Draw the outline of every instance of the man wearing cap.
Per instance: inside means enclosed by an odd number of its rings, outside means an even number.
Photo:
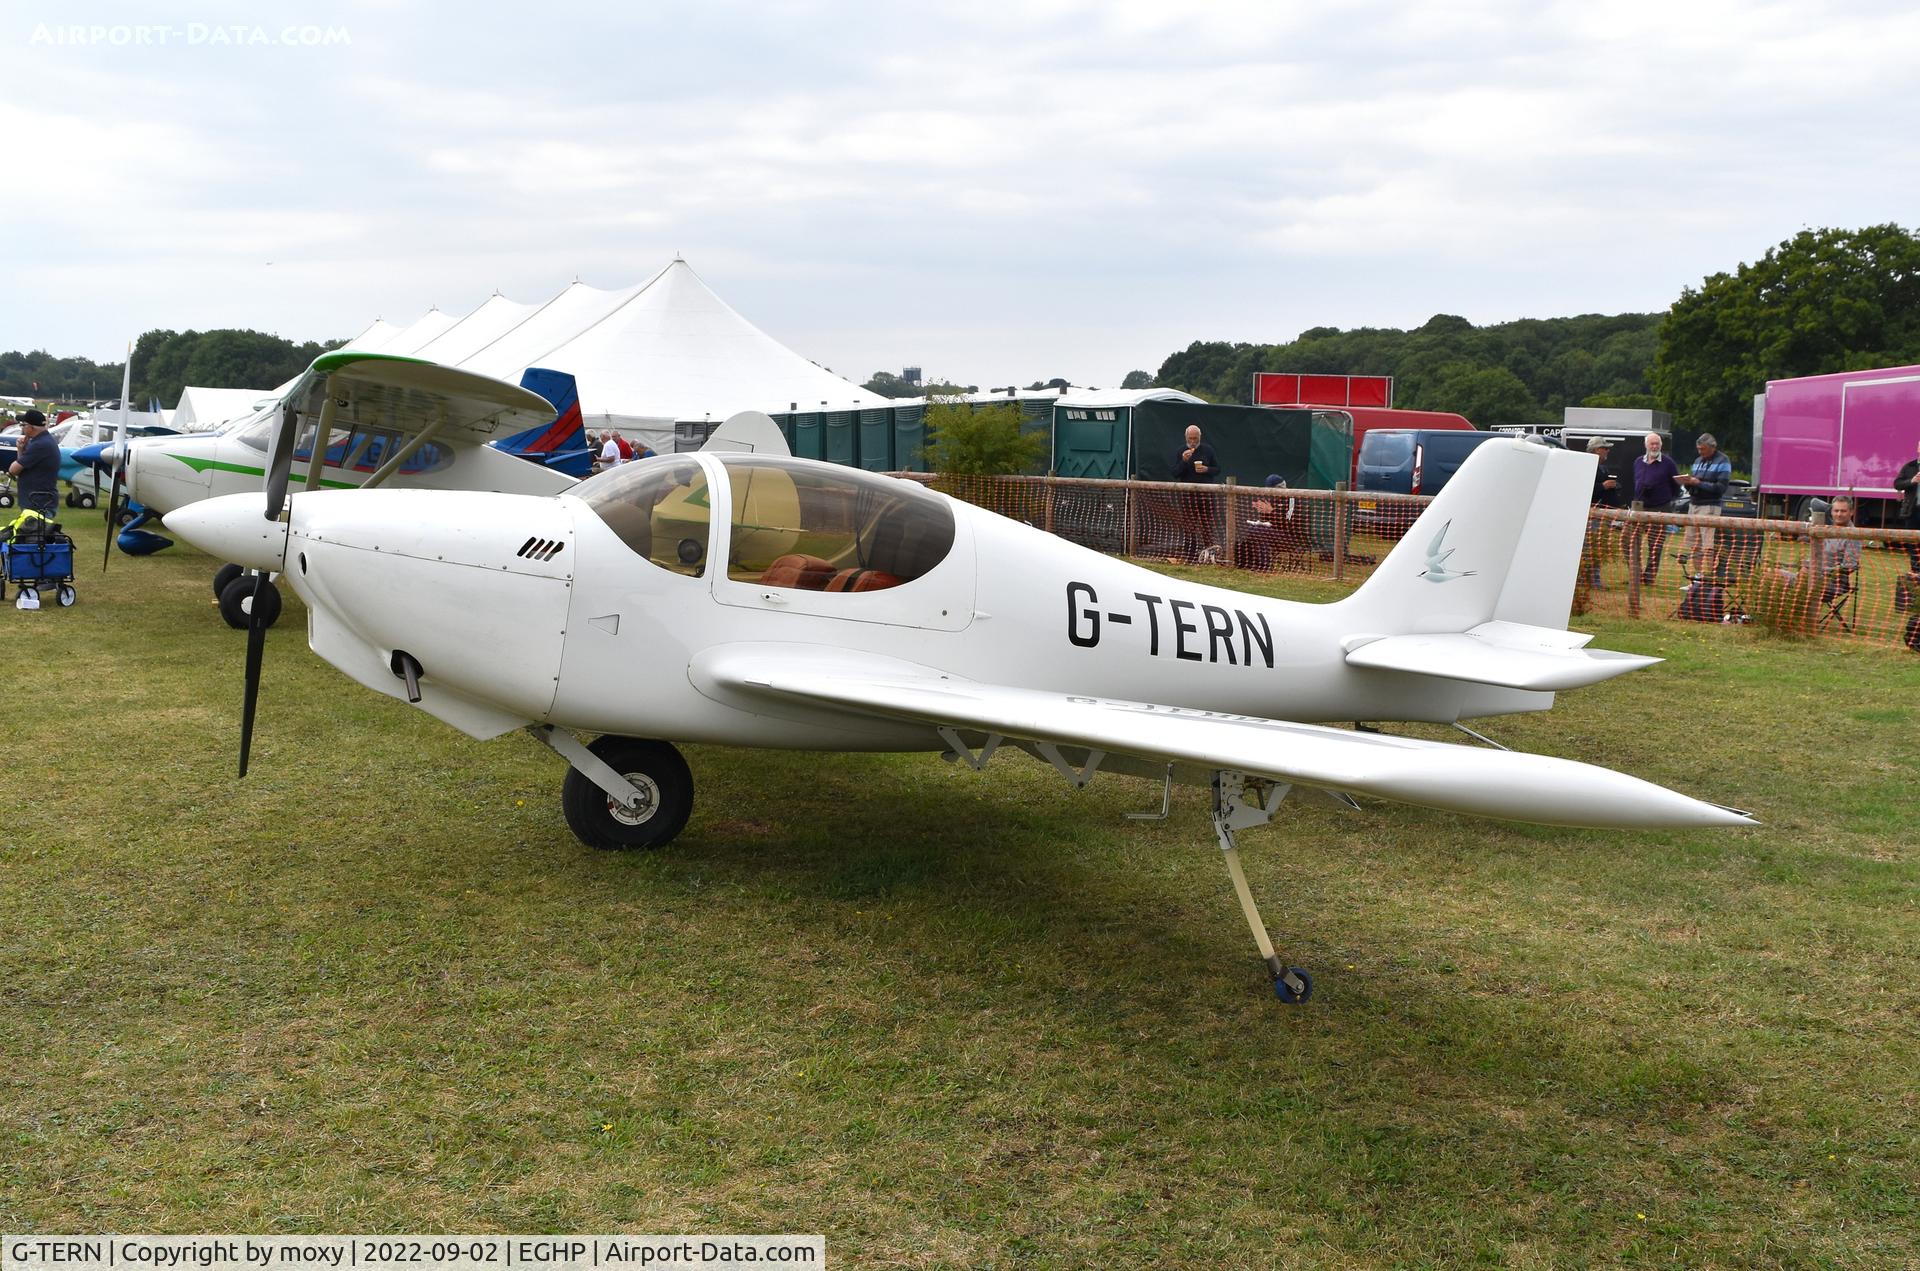
[[[1688,474],[1678,477],[1679,483],[1692,491],[1691,515],[1696,518],[1722,516],[1722,501],[1731,479],[1731,462],[1717,450],[1717,440],[1709,433],[1702,433],[1696,440],[1697,458]],[[1708,525],[1689,524],[1684,535],[1680,560],[1698,570],[1707,570],[1714,546],[1714,530]]]
[[[1610,468],[1608,462],[1613,442],[1612,438],[1596,438],[1588,444],[1588,452],[1595,455],[1598,461],[1595,473],[1591,505],[1618,509],[1621,505],[1620,479]]]
[[[18,478],[21,505],[53,520],[58,510],[57,490],[60,454],[57,442],[48,434],[45,415],[36,409],[29,409],[21,416],[22,436],[15,460],[8,467],[9,474]]]

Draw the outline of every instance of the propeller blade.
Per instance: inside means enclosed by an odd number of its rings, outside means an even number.
[[[292,465],[299,418],[299,413],[292,399],[295,395],[290,393],[288,402],[282,408],[279,425],[270,446],[266,479],[266,519],[277,520],[284,505]]]
[[[242,724],[239,759],[239,777],[244,778],[248,770],[251,740],[255,719],[266,629],[260,618],[262,590],[267,581],[267,573],[257,572],[249,611]]]
[[[119,520],[125,470],[125,448],[123,443],[116,456],[109,498],[106,508],[106,530],[103,548],[103,574],[107,570],[113,544],[119,531]]]

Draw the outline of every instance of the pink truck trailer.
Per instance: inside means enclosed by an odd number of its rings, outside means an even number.
[[[1862,500],[1860,522],[1878,524],[1892,515],[1893,481],[1900,467],[1915,456],[1920,437],[1920,365],[1768,381],[1766,392],[1754,398],[1754,480],[1763,516],[1802,516],[1808,499],[1849,493]]]

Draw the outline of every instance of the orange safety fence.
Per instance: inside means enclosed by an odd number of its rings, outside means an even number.
[[[1610,509],[1592,509],[1577,578],[1573,612],[1757,625],[1792,634],[1920,648],[1920,532],[1731,517],[1692,517]],[[1357,492],[1026,476],[972,477],[902,473],[961,499],[1108,554],[1287,574],[1358,584],[1404,535],[1431,497]]]

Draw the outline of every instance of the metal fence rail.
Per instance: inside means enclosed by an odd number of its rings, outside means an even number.
[[[1788,521],[1692,517],[1610,509],[1592,510],[1576,583],[1574,611],[1730,624],[1758,623],[1783,632],[1876,644],[1920,644],[1920,531],[1833,527]],[[898,474],[1104,553],[1209,566],[1284,573],[1357,585],[1391,549],[1431,499],[1425,496],[1029,476],[973,477]],[[1836,541],[1859,541],[1857,567],[1845,568],[1852,556],[1827,546]],[[1710,532],[1711,541],[1689,541],[1688,529]]]

